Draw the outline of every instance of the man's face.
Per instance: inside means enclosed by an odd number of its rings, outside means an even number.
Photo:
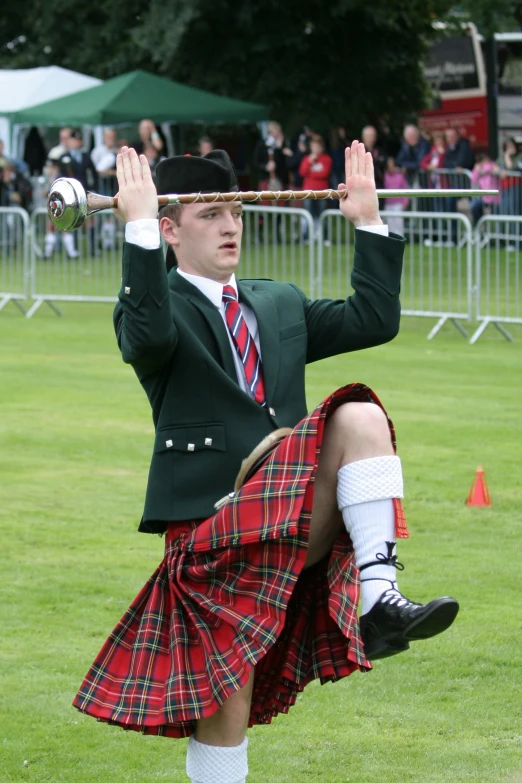
[[[362,136],[362,141],[368,151],[374,148],[377,140],[377,133],[375,128],[370,126],[363,129]]]
[[[68,150],[72,150],[79,149],[82,147],[82,139],[71,136],[69,136],[66,141],[66,146]]]
[[[68,140],[70,136],[71,130],[70,128],[61,128],[59,132],[59,139],[61,144],[65,146],[67,146],[67,140]]]
[[[405,140],[410,146],[414,146],[418,143],[419,139],[419,132],[417,128],[413,126],[407,126],[404,132],[404,136]]]
[[[242,217],[243,208],[240,202],[214,204],[192,204],[183,206],[179,226],[170,218],[161,218],[160,225],[163,235],[167,241],[174,249],[180,269],[188,273],[212,279],[222,283],[227,283],[238,265],[243,228]]]
[[[213,146],[211,142],[205,141],[201,141],[199,144],[199,151],[201,156],[205,156],[213,150]]]
[[[104,133],[104,143],[107,148],[111,149],[115,146],[116,140],[116,134],[114,130],[110,129],[106,129]]]
[[[139,136],[142,141],[149,141],[154,130],[154,124],[149,120],[142,120],[139,125]]]
[[[446,140],[449,146],[455,146],[458,140],[458,135],[455,129],[447,129],[445,133],[446,137]]]

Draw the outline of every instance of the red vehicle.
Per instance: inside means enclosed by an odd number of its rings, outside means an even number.
[[[420,126],[431,132],[453,127],[468,139],[476,150],[489,150],[491,132],[498,133],[499,147],[506,136],[522,137],[522,33],[498,33],[493,37],[495,42],[493,59],[495,70],[494,79],[490,80],[495,86],[490,88],[494,95],[488,95],[488,88],[482,38],[473,24],[469,23],[459,34],[443,38],[432,45],[424,68],[425,77],[432,90],[433,103],[430,109],[423,111],[419,119]],[[495,106],[494,115],[496,127],[489,128],[488,117],[488,100]]]

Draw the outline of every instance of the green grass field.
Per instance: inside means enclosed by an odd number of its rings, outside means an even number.
[[[396,424],[407,490],[406,510],[413,537],[399,544],[400,559],[407,565],[399,583],[407,595],[420,602],[449,592],[460,600],[462,609],[453,627],[439,638],[414,644],[409,652],[377,663],[371,674],[356,674],[334,685],[310,685],[289,713],[250,731],[250,783],[513,783],[522,779],[522,726],[520,577],[522,518],[521,446],[522,328],[512,328],[517,341],[509,344],[492,328],[472,347],[449,325],[430,343],[425,338],[430,322],[404,318],[400,336],[389,345],[309,366],[307,391],[310,408],[338,385],[360,379],[376,389]],[[135,533],[142,509],[153,432],[147,402],[130,368],[122,364],[112,332],[110,305],[63,305],[63,319],[44,308],[27,321],[10,304],[0,315],[1,484],[0,677],[0,783],[148,783],[185,781],[185,742],[147,737],[100,724],[72,709],[71,701],[98,648],[162,557],[162,539]],[[467,508],[464,503],[478,463],[484,464],[492,498],[492,508]]]

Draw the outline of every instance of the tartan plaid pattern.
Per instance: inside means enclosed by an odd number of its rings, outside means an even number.
[[[335,392],[295,427],[257,472],[219,512],[207,520],[168,525],[164,560],[148,581],[102,647],[72,704],[78,709],[108,723],[149,734],[177,737],[192,735],[197,718],[211,716],[227,697],[246,684],[251,667],[256,666],[250,725],[268,723],[279,713],[286,713],[309,681],[318,678],[322,684],[372,667],[364,656],[356,612],[359,596],[359,582],[349,535],[340,533],[328,557],[304,571],[315,474],[327,415],[342,403],[353,401],[381,403],[368,387],[354,383]],[[394,448],[395,433],[389,420]]]

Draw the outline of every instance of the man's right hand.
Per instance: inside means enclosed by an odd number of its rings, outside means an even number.
[[[144,154],[139,156],[133,148],[122,146],[121,151],[117,156],[116,169],[119,189],[118,198],[118,206],[116,212],[117,217],[126,223],[141,219],[153,219],[158,217],[158,198],[156,188],[153,181],[149,164]]]

